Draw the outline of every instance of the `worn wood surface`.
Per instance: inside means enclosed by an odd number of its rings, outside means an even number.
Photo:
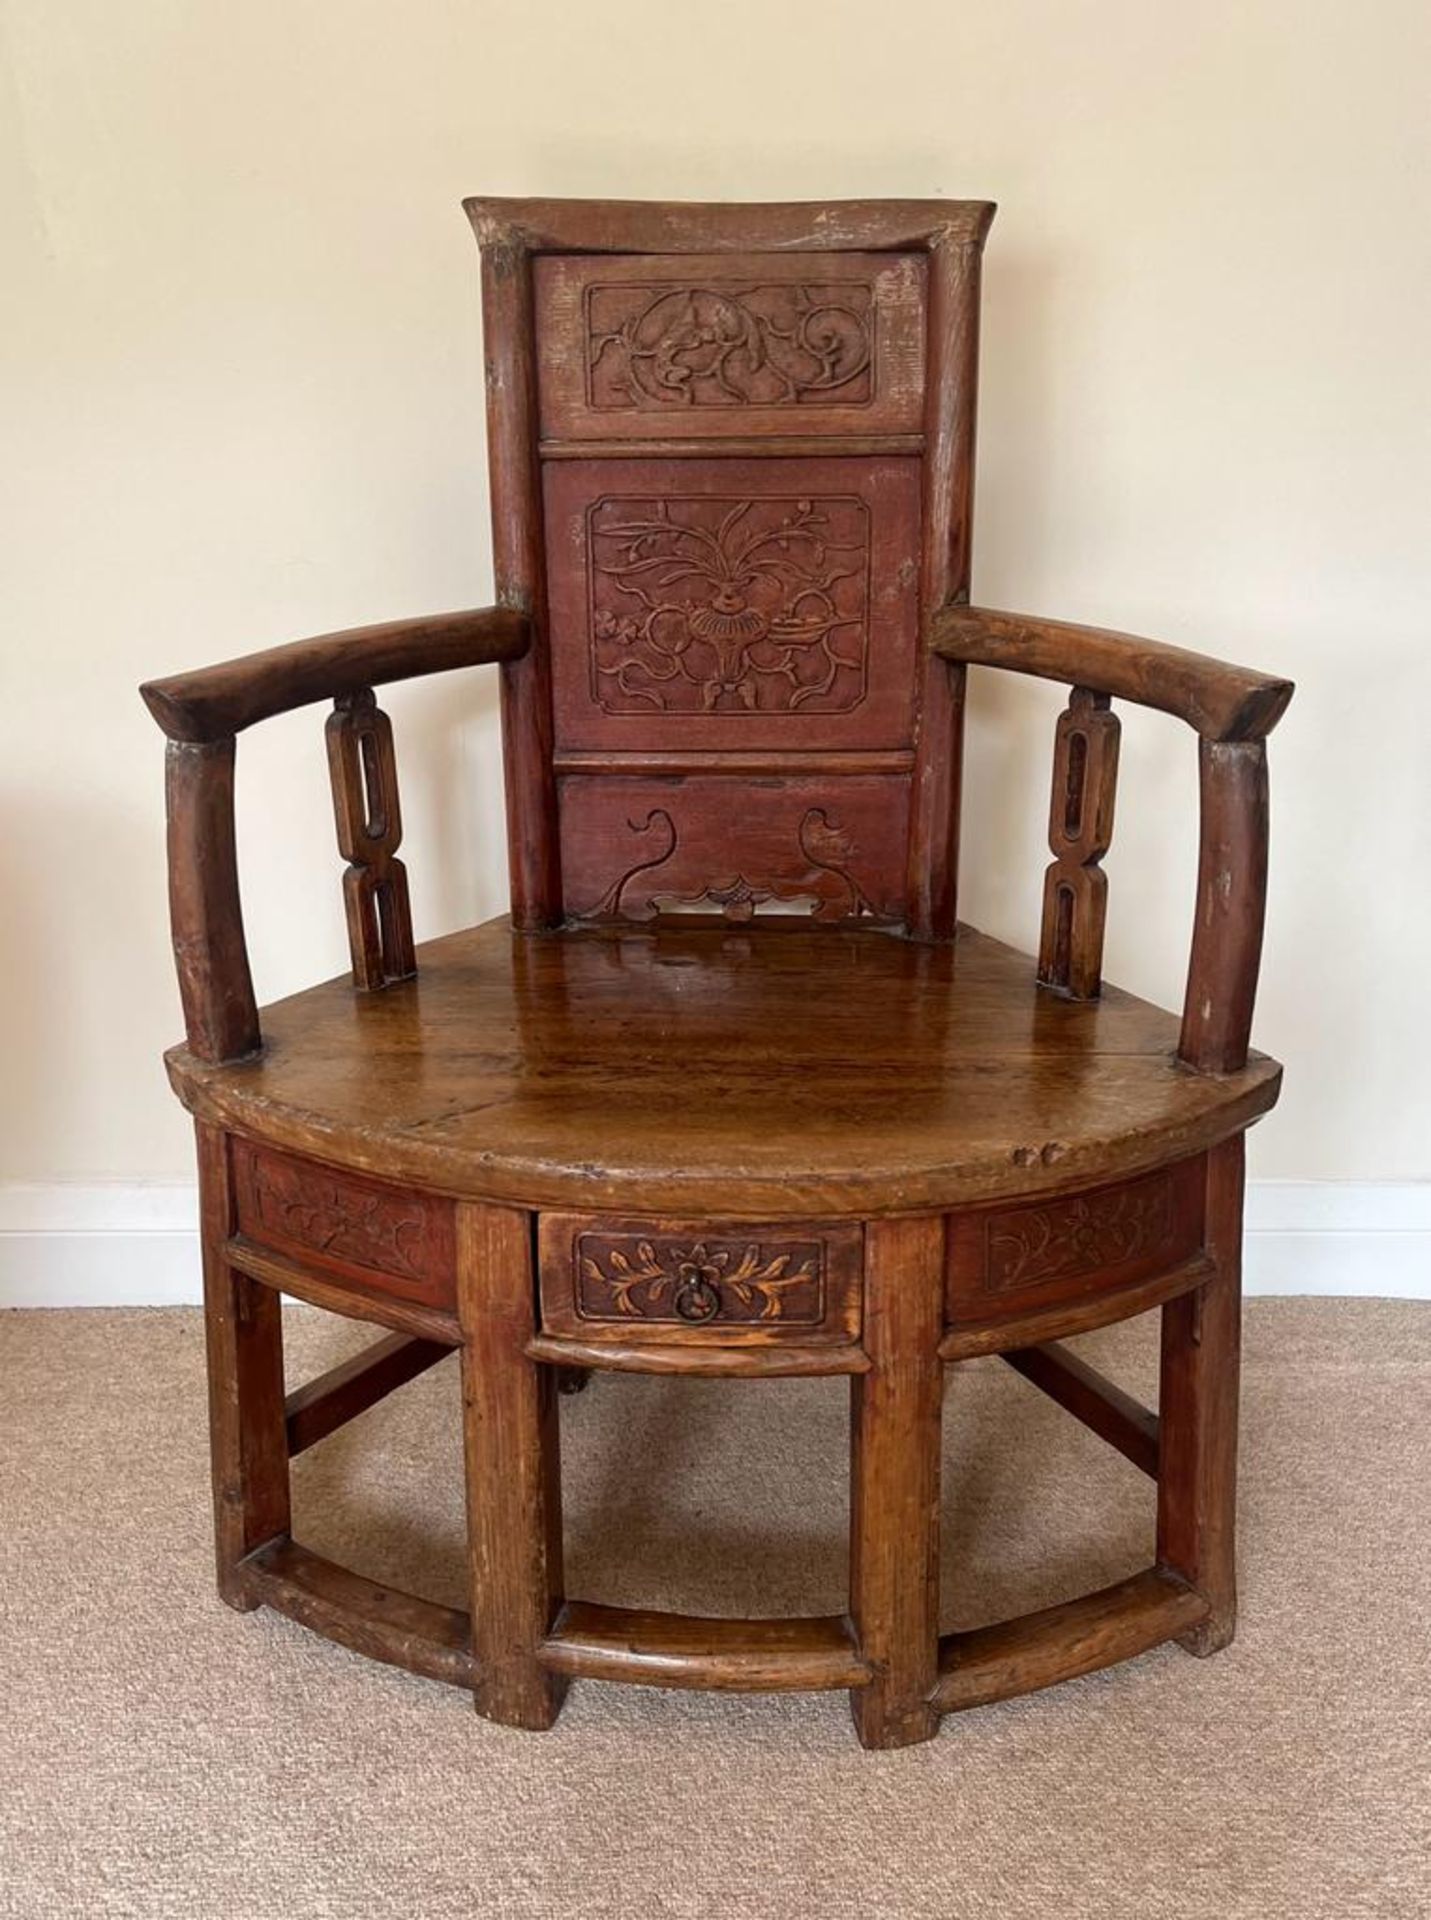
[[[1141,1653],[1165,1641],[1195,1631],[1208,1610],[1206,1600],[1176,1576],[1155,1567],[1096,1592],[1008,1621],[943,1637],[940,1649],[940,1676],[933,1700],[938,1712],[957,1711],[1020,1695],[1095,1671]]]
[[[472,196],[463,203],[480,244],[489,249],[560,253],[712,253],[901,250],[947,244],[982,243],[996,210],[993,202],[936,200],[860,200],[782,203],[720,203],[613,201]]]
[[[944,1222],[936,1216],[872,1223],[867,1230],[864,1345],[872,1368],[851,1382],[850,1608],[859,1652],[870,1668],[870,1684],[850,1694],[856,1732],[865,1748],[897,1748],[930,1739],[938,1724],[928,1700],[937,1674],[942,1370],[937,1351],[942,1315]]]
[[[466,1205],[458,1214],[458,1297],[462,1330],[463,1421],[472,1595],[472,1652],[477,1667],[476,1710],[500,1724],[539,1729],[554,1723],[567,1683],[540,1665],[538,1656],[562,1598],[562,1537],[557,1388],[554,1372],[531,1361],[526,1350],[535,1330],[530,1218],[514,1209]]]
[[[520,612],[499,607],[401,620],[315,637],[145,684],[140,691],[153,716],[173,741],[216,742],[264,719],[313,702],[396,681],[493,662],[520,659],[530,646],[530,625]]]
[[[1114,988],[1088,1004],[1036,992],[1031,959],[969,930],[951,947],[924,946],[857,929],[673,927],[523,940],[500,921],[422,947],[420,980],[355,999],[345,978],[266,1009],[267,1050],[252,1063],[215,1069],[180,1050],[168,1062],[176,1089],[199,1112],[337,1165],[470,1196],[540,1206],[763,1219],[840,1217],[959,1206],[1112,1180],[1194,1154],[1262,1113],[1275,1101],[1280,1069],[1261,1058],[1231,1076],[1192,1075],[1174,1064],[1177,1020]]]
[[[569,1601],[561,1610],[541,1648],[542,1663],[552,1671],[566,1676],[625,1681],[664,1687],[768,1692],[863,1687],[871,1675],[855,1645],[848,1622],[842,1617],[748,1619],[698,1617]]]
[[[1208,740],[1230,741],[1266,738],[1282,715],[1294,692],[1292,682],[1174,646],[1113,631],[1026,615],[955,605],[942,608],[931,621],[930,643],[934,652],[953,663],[993,666],[1085,687],[1175,714]]]
[[[238,1059],[256,1051],[260,1044],[260,1028],[242,921],[234,821],[235,739],[230,736],[202,743],[170,740],[166,750],[168,884],[173,949],[189,1049],[197,1058],[215,1062]]]
[[[1108,882],[1099,864],[1111,845],[1115,804],[1120,724],[1109,708],[1108,696],[1077,687],[1057,725],[1049,825],[1049,847],[1055,858],[1046,871],[1038,970],[1039,984],[1083,998],[1095,998],[1100,990]]]
[[[288,1451],[285,1417],[281,1308],[277,1295],[235,1267],[226,1255],[235,1213],[226,1139],[219,1131],[201,1124],[196,1129],[198,1157],[215,1548],[219,1593],[234,1608],[246,1611],[259,1603],[249,1587],[243,1563],[253,1550],[288,1534],[290,1522]]]
[[[1263,938],[1268,858],[1268,783],[1265,745],[1259,741],[1228,743],[1200,742],[1201,805],[1200,854],[1194,930],[1179,1047],[1180,1057],[1199,1071],[1218,1073],[1238,1070],[1247,1058]]]
[[[853,1345],[809,1346],[794,1343],[764,1346],[717,1343],[707,1344],[586,1340],[539,1334],[528,1344],[527,1353],[560,1369],[575,1366],[614,1371],[736,1378],[819,1377],[848,1375],[868,1371],[870,1363],[862,1348]]]
[[[1199,1655],[1215,1652],[1232,1641],[1236,1625],[1235,1522],[1241,1334],[1241,1274],[1245,1144],[1240,1134],[1209,1155],[1207,1174],[1208,1250],[1215,1268],[1206,1284],[1163,1307],[1160,1385],[1160,1462],[1157,1557],[1159,1565],[1180,1576],[1205,1597],[1209,1613],[1181,1642]]]
[[[285,1419],[289,1456],[294,1458],[451,1354],[453,1347],[395,1332],[310,1380],[285,1396]]]
[[[1159,1468],[1159,1417],[1105,1377],[1079,1355],[1055,1341],[1038,1346],[1005,1351],[1002,1357],[1017,1372],[1124,1454],[1139,1469],[1156,1480]]]
[[[349,864],[342,881],[355,986],[368,992],[416,972],[407,872],[397,855],[402,839],[400,797],[391,721],[376,705],[371,688],[340,697],[325,727],[338,847]]]
[[[470,1649],[469,1615],[385,1586],[314,1553],[284,1537],[256,1551],[245,1564],[244,1573],[253,1605],[266,1605],[340,1645],[431,1679],[469,1688],[476,1685],[476,1669]]]

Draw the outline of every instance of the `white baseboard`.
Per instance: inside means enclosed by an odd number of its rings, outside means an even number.
[[[193,1304],[201,1297],[195,1190],[187,1182],[129,1184],[0,1185],[0,1308]],[[1271,1182],[1251,1183],[1247,1206],[1246,1288],[1251,1293],[1431,1298],[1431,1183]]]

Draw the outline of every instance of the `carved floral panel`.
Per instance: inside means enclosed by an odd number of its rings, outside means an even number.
[[[655,1236],[583,1234],[576,1245],[576,1299],[579,1316],[590,1319],[664,1321],[698,1325],[714,1321],[815,1327],[824,1317],[824,1250],[820,1241],[673,1239]]]
[[[863,500],[850,496],[661,496],[597,498],[585,515],[591,693],[594,705],[611,714],[744,714],[849,712],[867,695],[870,514]]]
[[[714,278],[702,281],[636,285],[595,282],[585,289],[586,400],[596,410],[819,405],[867,406],[874,397],[874,297],[869,281],[762,283]]]
[[[987,1225],[985,1283],[992,1292],[1012,1291],[1098,1268],[1115,1268],[1173,1251],[1177,1220],[1171,1176],[1161,1175],[1134,1185],[1075,1197],[994,1217]]]
[[[544,255],[533,262],[541,433],[551,440],[698,439],[734,434],[918,433],[922,429],[926,339],[926,263],[922,255],[853,252],[824,255]]]
[[[455,1247],[450,1202],[333,1171],[312,1162],[256,1149],[243,1141],[234,1141],[235,1204],[240,1232],[261,1244],[338,1269],[359,1269],[373,1281],[378,1275],[396,1284],[394,1290],[430,1298],[435,1287],[450,1293]]]
[[[864,1233],[856,1223],[753,1224],[544,1212],[538,1223],[538,1260],[542,1326],[548,1333],[580,1340],[675,1345],[711,1342],[738,1345],[841,1345],[859,1337]]]

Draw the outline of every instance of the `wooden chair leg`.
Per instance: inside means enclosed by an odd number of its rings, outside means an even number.
[[[1210,1616],[1178,1641],[1197,1656],[1214,1653],[1232,1642],[1236,1621],[1235,1520],[1241,1320],[1241,1256],[1245,1142],[1240,1135],[1213,1150],[1208,1162],[1207,1243],[1217,1271],[1209,1283],[1166,1304],[1162,1312],[1157,1563],[1183,1578],[1209,1600]]]
[[[875,1670],[871,1684],[851,1691],[852,1712],[859,1739],[866,1748],[893,1748],[927,1741],[938,1729],[939,1715],[929,1702],[938,1678],[938,1591],[942,1365],[937,1353],[942,1323],[944,1232],[939,1218],[871,1222],[866,1235],[864,1340],[872,1370],[852,1380],[852,1451],[850,1609],[861,1652]]]
[[[533,1253],[529,1215],[511,1208],[459,1205],[457,1227],[458,1308],[464,1337],[462,1356],[465,1452],[472,1593],[472,1649],[477,1672],[475,1699],[478,1712],[504,1725],[539,1730],[551,1726],[559,1712],[568,1681],[542,1667],[537,1656],[562,1598],[562,1554],[557,1401],[554,1370],[529,1360],[525,1349],[535,1330]]]
[[[250,1611],[261,1603],[250,1591],[242,1564],[247,1554],[290,1531],[289,1460],[286,1431],[280,1294],[230,1267],[222,1251],[232,1231],[232,1207],[226,1141],[221,1131],[201,1124],[197,1129],[217,1580],[221,1597],[238,1611]]]

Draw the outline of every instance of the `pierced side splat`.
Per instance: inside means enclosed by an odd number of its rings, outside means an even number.
[[[1038,975],[1039,983],[1080,999],[1097,998],[1100,989],[1108,881],[1099,864],[1111,843],[1121,722],[1111,711],[1109,695],[1076,686],[1057,726],[1048,842],[1055,857],[1046,873]]]
[[[342,880],[355,986],[372,991],[416,973],[407,878],[404,864],[396,857],[402,830],[391,722],[377,705],[371,688],[339,697],[325,727],[339,848],[349,864]]]

